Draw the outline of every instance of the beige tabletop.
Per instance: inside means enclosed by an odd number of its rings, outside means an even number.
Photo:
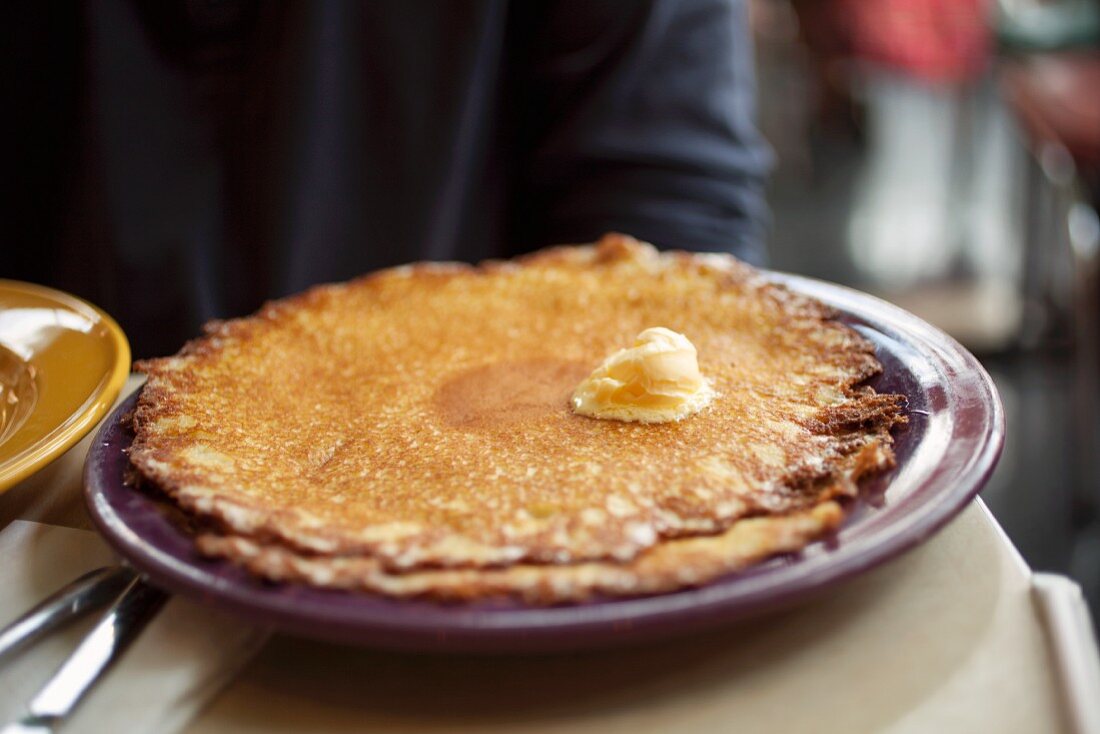
[[[717,732],[721,731],[908,732],[1057,732],[1066,730],[1043,628],[1030,599],[1030,573],[984,508],[976,502],[936,537],[918,549],[799,608],[717,632],[624,650],[521,657],[428,656],[370,651],[275,635],[241,675],[190,724],[193,732],[312,731],[353,732]],[[0,496],[0,530],[15,519],[89,528],[79,496],[79,473],[87,440],[35,477]]]

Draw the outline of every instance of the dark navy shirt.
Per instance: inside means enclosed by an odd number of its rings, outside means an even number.
[[[19,10],[21,34],[6,53],[18,147],[10,168],[20,186],[10,198],[4,276],[34,280],[75,291],[117,315],[140,356],[173,352],[208,319],[248,314],[264,300],[386,266],[421,259],[468,260],[508,256],[547,244],[590,241],[613,229],[668,247],[725,251],[760,262],[765,214],[762,187],[769,157],[753,125],[753,75],[745,3],[714,0],[467,0],[324,1],[294,4],[221,0],[101,1]]]

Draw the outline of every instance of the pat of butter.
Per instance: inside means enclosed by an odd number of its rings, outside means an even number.
[[[633,346],[614,353],[577,386],[572,397],[572,409],[578,414],[596,418],[651,423],[677,421],[697,412],[710,402],[715,394],[699,370],[696,348],[684,335],[662,327],[653,327],[639,334]]]

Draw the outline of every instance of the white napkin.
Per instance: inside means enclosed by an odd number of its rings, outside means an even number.
[[[252,659],[270,635],[267,630],[175,597],[159,613],[114,668],[107,672],[65,725],[64,732],[153,732],[168,734],[179,731]],[[5,626],[58,588],[91,569],[118,562],[106,544],[93,532],[17,520],[0,533],[0,627]],[[95,612],[86,619],[40,641],[0,665],[0,723],[23,716],[27,703],[74,648],[99,617]]]

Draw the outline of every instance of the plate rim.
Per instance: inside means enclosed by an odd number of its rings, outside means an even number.
[[[130,395],[101,428],[85,463],[85,495],[92,520],[111,545],[155,583],[175,592],[236,613],[261,617],[282,630],[314,638],[397,649],[443,652],[514,652],[592,648],[661,637],[714,626],[795,604],[891,560],[928,540],[970,503],[995,469],[1004,445],[1005,415],[994,382],[975,357],[947,334],[895,305],[854,289],[802,276],[765,271],[767,278],[821,301],[858,320],[879,323],[925,347],[971,371],[981,391],[973,403],[985,418],[986,430],[956,483],[935,493],[935,498],[915,522],[891,533],[891,523],[877,534],[851,542],[846,553],[823,565],[814,576],[771,591],[770,597],[737,607],[738,598],[722,593],[737,577],[721,579],[704,586],[661,595],[551,608],[521,607],[502,614],[494,610],[435,605],[435,615],[418,606],[413,614],[429,622],[371,618],[358,624],[344,615],[336,622],[303,616],[286,598],[271,594],[256,603],[256,587],[240,588],[240,584],[175,558],[162,549],[149,545],[129,527],[104,497],[100,467],[108,459],[105,440],[117,417],[138,395]],[[309,597],[348,593],[289,586]],[[365,595],[373,603],[392,604],[395,610],[407,603],[373,595]],[[618,614],[606,614],[607,605],[614,604]]]
[[[132,356],[128,340],[118,323],[101,308],[75,295],[43,285],[16,280],[0,278],[0,290],[21,292],[50,299],[76,312],[94,316],[105,328],[114,359],[106,381],[101,382],[98,389],[89,394],[83,403],[59,424],[51,427],[44,435],[21,452],[22,458],[14,457],[11,465],[7,467],[0,461],[0,494],[4,493],[47,466],[75,445],[97,426],[111,408],[129,376]]]

